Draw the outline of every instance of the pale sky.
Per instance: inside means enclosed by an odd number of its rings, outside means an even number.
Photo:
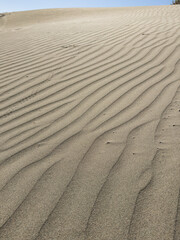
[[[0,12],[5,12],[20,11],[37,9],[58,8],[72,8],[77,7],[75,8],[82,7],[116,7],[137,6],[142,6],[163,5],[168,5],[173,1],[169,0],[0,0]]]

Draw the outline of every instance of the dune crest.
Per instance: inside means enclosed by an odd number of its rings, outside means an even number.
[[[180,97],[180,6],[155,6],[151,7],[84,9],[56,9],[9,13],[0,16],[0,143],[0,240],[176,240],[180,239]]]

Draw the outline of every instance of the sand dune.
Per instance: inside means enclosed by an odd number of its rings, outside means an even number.
[[[0,240],[7,240],[180,240],[180,234],[180,84],[180,6],[158,6],[150,7],[95,9],[58,9],[8,13],[0,16],[0,157]]]

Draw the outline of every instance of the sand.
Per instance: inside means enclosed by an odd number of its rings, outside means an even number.
[[[170,6],[137,7],[131,8],[70,9],[54,9],[0,14],[0,240],[180,240],[180,82],[180,6]]]

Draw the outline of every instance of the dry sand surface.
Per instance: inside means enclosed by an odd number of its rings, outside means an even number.
[[[157,6],[149,7],[94,9],[58,9],[8,13],[0,16],[0,217],[0,240],[7,240],[180,240],[180,67],[180,6]]]

